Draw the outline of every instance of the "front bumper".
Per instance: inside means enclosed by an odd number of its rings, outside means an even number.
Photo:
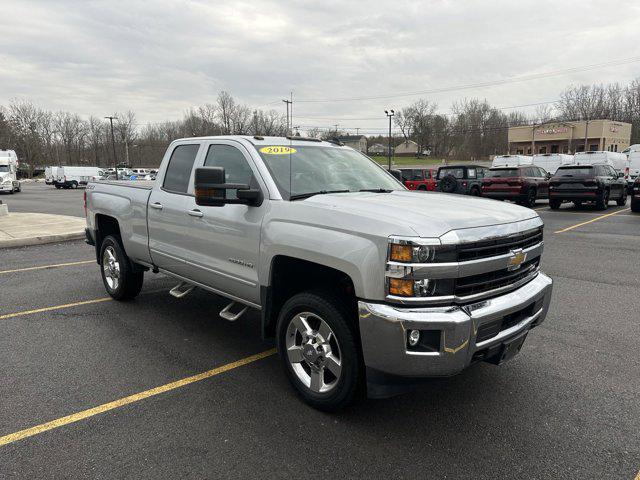
[[[535,278],[525,285],[511,292],[494,298],[463,306],[411,308],[359,301],[359,323],[364,360],[367,368],[392,376],[414,377],[450,376],[458,373],[475,361],[484,359],[505,341],[542,323],[546,316],[550,303],[552,288],[552,280],[540,272]],[[439,346],[432,351],[409,351],[407,344],[407,330],[439,331],[435,338],[439,338]],[[486,339],[487,329],[498,328],[506,316],[517,319],[517,323]],[[482,330],[486,336],[478,340],[478,334]],[[520,311],[528,314],[518,317]]]
[[[12,191],[14,190],[14,186],[11,182],[11,184],[0,184],[0,191]]]

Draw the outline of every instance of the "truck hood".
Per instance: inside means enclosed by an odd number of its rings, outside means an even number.
[[[420,237],[439,237],[452,230],[483,227],[516,222],[538,217],[537,213],[531,209],[493,200],[467,196],[434,192],[421,192],[396,191],[388,193],[379,193],[361,192],[357,193],[317,195],[302,201],[310,206],[330,209],[334,211],[369,218],[371,222],[381,222],[398,225],[398,232],[379,232],[383,234],[396,234],[409,227]]]

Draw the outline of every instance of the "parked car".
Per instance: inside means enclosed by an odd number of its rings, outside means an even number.
[[[435,191],[437,182],[436,183],[437,169],[411,168],[404,168],[400,169],[402,176],[402,180],[407,189],[414,190]]]
[[[593,165],[574,165],[560,167],[549,183],[549,203],[551,209],[559,209],[563,202],[573,202],[577,207],[586,202],[595,203],[597,208],[606,209],[611,200],[615,200],[619,206],[625,205],[627,200],[627,192],[626,183],[622,172],[616,171],[612,166],[604,164],[595,164]]]
[[[519,204],[532,208],[534,207],[537,199],[543,199],[548,198],[549,188],[549,181],[550,175],[540,167],[534,166],[522,166],[518,167],[505,167],[491,168],[486,174],[482,184],[482,196],[495,199],[506,200],[512,200]]]
[[[89,181],[98,179],[104,175],[103,169],[96,167],[68,166],[62,166],[57,168],[56,177],[54,184],[56,188],[73,189],[86,185]]]
[[[58,166],[46,166],[45,169],[45,184],[49,185],[53,185],[55,182],[57,175]]]
[[[640,213],[640,176],[634,182],[631,194],[632,195],[631,202],[631,209],[633,212]]]
[[[438,169],[436,190],[447,193],[454,193],[475,196],[480,196],[481,192],[481,185],[487,168],[475,165],[452,165],[450,166],[443,166]]]
[[[573,164],[579,165],[605,164],[614,168],[618,172],[623,173],[623,177],[627,182],[629,174],[629,160],[628,156],[620,152],[600,151],[588,151],[586,152],[577,152],[574,156],[574,160]]]
[[[640,151],[633,151],[628,155],[629,165],[629,175],[627,181],[629,192],[630,195],[634,184],[636,179],[640,178]]]
[[[555,153],[547,153],[545,154],[537,154],[533,156],[533,165],[542,168],[547,172],[554,174],[560,166],[574,164],[574,155]]]
[[[496,167],[509,166],[511,167],[525,165],[531,165],[533,162],[533,157],[526,155],[514,154],[516,155],[498,155],[493,158],[491,167]]]
[[[364,392],[373,397],[389,396],[419,377],[454,375],[478,360],[500,364],[518,354],[530,329],[543,323],[549,307],[553,282],[539,270],[543,248],[543,222],[535,211],[510,204],[451,195],[427,195],[410,191],[367,156],[350,148],[314,139],[228,136],[178,139],[169,145],[156,182],[98,182],[90,184],[85,193],[88,242],[93,245],[105,289],[116,300],[132,299],[141,291],[145,272],[161,272],[178,280],[171,294],[188,303],[187,295],[195,286],[230,299],[219,315],[227,321],[237,321],[250,308],[260,311],[262,336],[275,338],[282,367],[293,388],[309,404],[321,410],[339,410]]]

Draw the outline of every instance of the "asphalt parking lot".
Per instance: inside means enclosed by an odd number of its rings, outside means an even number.
[[[13,194],[3,193],[0,194],[0,200],[8,205],[11,212],[22,213],[29,212],[64,215],[84,217],[83,200],[83,196],[84,188],[72,189],[57,189],[52,185],[47,185],[42,181],[38,182],[22,182],[22,192]]]
[[[294,396],[272,352],[273,344],[261,340],[258,314],[249,315],[232,324],[216,316],[224,301],[199,290],[180,301],[166,294],[176,281],[148,273],[142,293],[134,302],[118,303],[107,299],[91,248],[80,241],[0,251],[0,361],[4,373],[0,382],[0,477],[174,478],[187,476],[221,478],[597,478],[633,479],[640,469],[640,275],[640,216],[613,204],[606,213],[587,208],[550,211],[542,202],[537,208],[545,223],[545,253],[542,268],[555,280],[554,295],[547,321],[531,332],[521,354],[502,367],[480,364],[453,378],[429,380],[419,391],[386,400],[369,400],[339,414],[330,415],[310,409]],[[81,191],[53,191],[59,205],[76,209],[72,195],[77,195],[82,216]],[[24,189],[24,198],[39,202],[39,185]]]

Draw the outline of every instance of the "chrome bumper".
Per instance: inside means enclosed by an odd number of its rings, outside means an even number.
[[[511,292],[494,298],[463,306],[413,308],[359,301],[359,322],[364,360],[367,367],[387,374],[408,377],[448,376],[458,373],[487,351],[506,340],[539,324],[545,319],[550,303],[552,288],[552,280],[540,272],[535,278],[525,285]],[[540,307],[510,327],[483,341],[476,342],[478,330],[485,324],[492,322],[536,304]],[[410,351],[407,345],[407,330],[439,330],[439,347],[431,351]]]

